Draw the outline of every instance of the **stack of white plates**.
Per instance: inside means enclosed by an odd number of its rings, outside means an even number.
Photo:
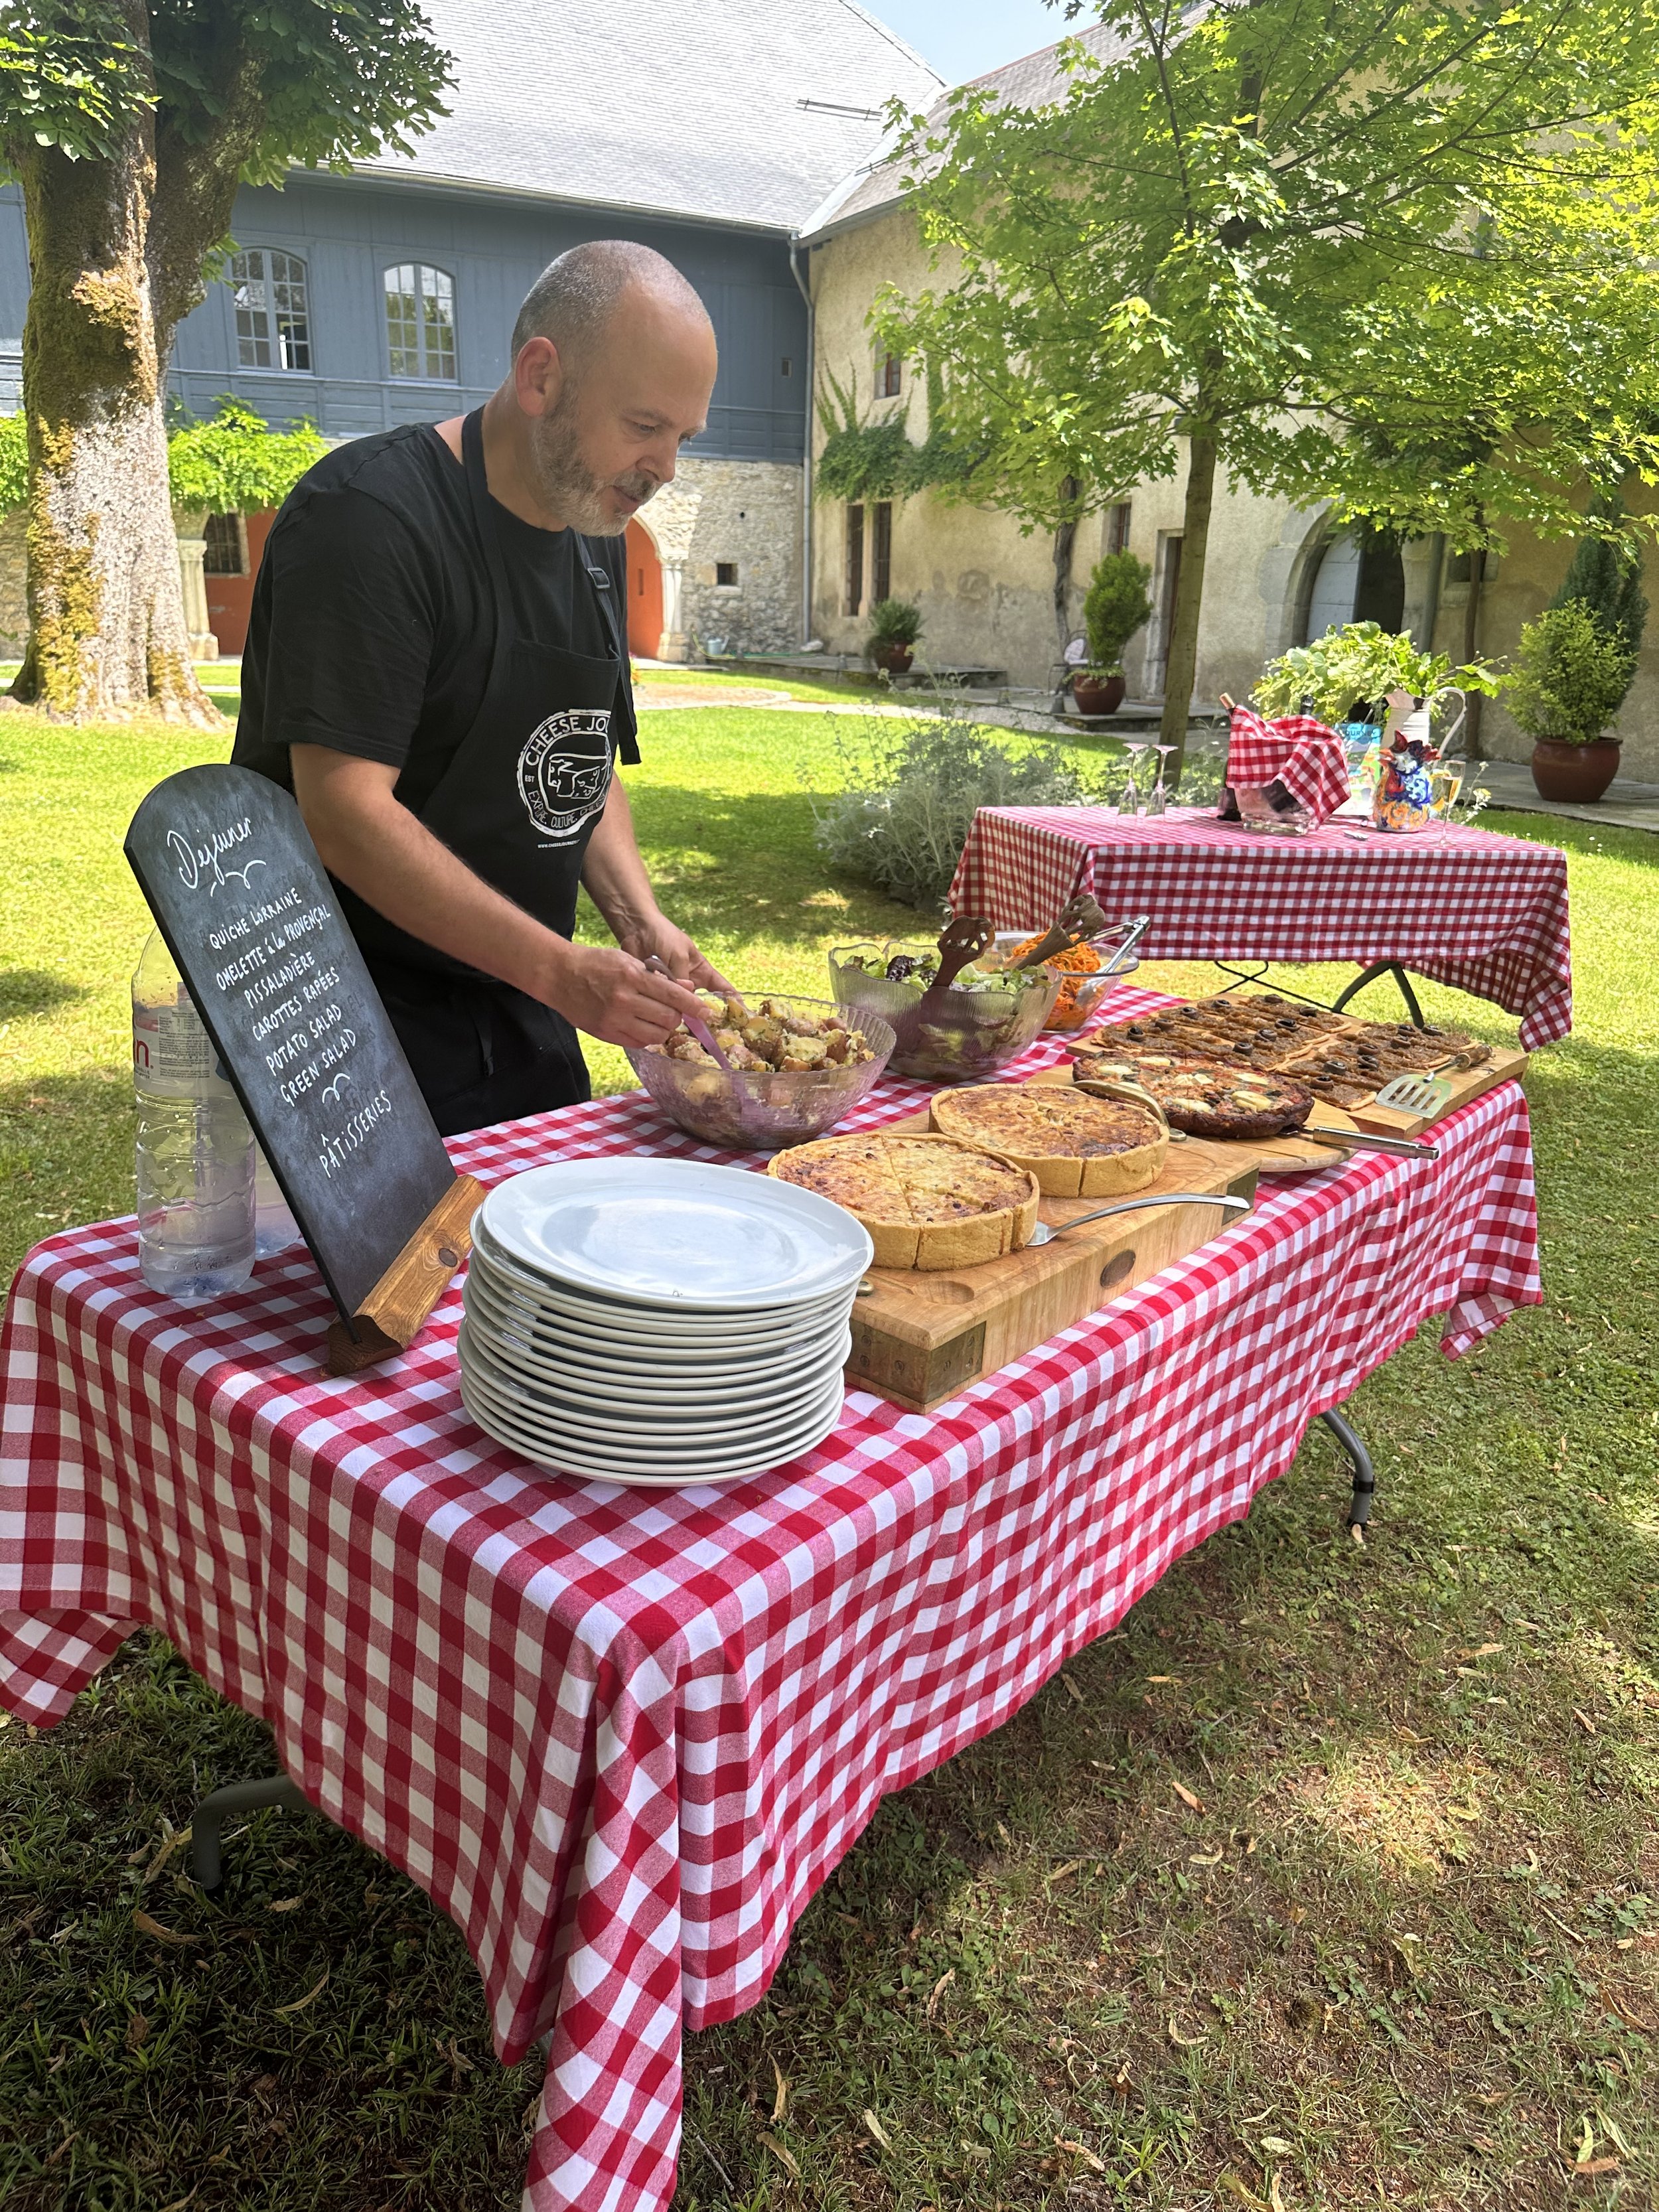
[[[867,1235],[850,1214],[811,1193],[750,1171],[671,1159],[621,1158],[560,1162],[521,1174],[494,1189],[476,1217],[459,1342],[462,1396],[471,1417],[492,1437],[547,1467],[609,1480],[670,1488],[761,1473],[820,1443],[840,1416],[852,1298],[873,1254]]]

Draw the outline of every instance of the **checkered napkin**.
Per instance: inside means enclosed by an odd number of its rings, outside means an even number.
[[[1323,823],[1350,795],[1350,779],[1343,742],[1336,732],[1312,717],[1298,715],[1268,721],[1248,707],[1236,706],[1231,709],[1227,782],[1231,787],[1264,787],[1277,779],[1302,806],[1315,826]]]
[[[1455,1355],[1540,1294],[1525,1099],[1506,1084],[1444,1121],[1431,1169],[1370,1155],[1267,1189],[1253,1212],[1134,1290],[924,1417],[854,1389],[835,1434],[788,1468],[720,1488],[647,1493],[545,1474],[479,1434],[459,1401],[453,1348],[462,1303],[453,1289],[404,1358],[352,1379],[320,1372],[328,1303],[305,1255],[261,1261],[246,1291],[190,1315],[143,1285],[131,1220],[64,1233],[31,1253],[13,1286],[0,1352],[0,1699],[31,1721],[58,1720],[134,1621],[161,1627],[207,1680],[273,1728],[277,1758],[315,1806],[408,1873],[461,1928],[483,1978],[499,2054],[512,2063],[544,2036],[550,2057],[526,2187],[528,2212],[665,2212],[675,2186],[683,2031],[735,2017],[763,1996],[801,1912],[882,1801],[1000,1723],[1292,1459],[1310,1419],[1340,1402],[1431,1314]],[[456,1139],[455,1162],[489,1183],[549,1159],[650,1152],[731,1160],[670,1130],[636,1093]],[[867,1128],[914,1110],[924,1091],[883,1084],[856,1117]],[[1126,986],[1109,1001],[1118,1021],[1168,1002]],[[1060,1057],[1043,1039],[1011,1076]]]

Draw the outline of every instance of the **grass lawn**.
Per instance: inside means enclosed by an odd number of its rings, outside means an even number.
[[[1578,1029],[1532,1071],[1549,1301],[1450,1367],[1424,1335],[1363,1388],[1350,1409],[1378,1459],[1382,1501],[1368,1549],[1347,1540],[1338,1456],[1321,1432],[1243,1523],[1210,1540],[1011,1724],[887,1805],[804,1919],[766,2002],[689,2048],[682,2212],[1079,2207],[1659,2207],[1659,1853],[1653,1818],[1659,1784],[1659,1407],[1652,1377],[1659,844],[1639,835],[1497,815],[1491,827],[1565,845],[1573,874]],[[167,1846],[201,1789],[270,1765],[264,1729],[209,1693],[157,1638],[136,1638],[59,1730],[0,1733],[0,2203],[28,2212],[485,2212],[516,2205],[538,2072],[496,2067],[462,1943],[410,1885],[319,1820],[263,1814],[229,1849],[224,1911],[207,1907]],[[146,926],[118,848],[132,806],[155,778],[216,750],[194,736],[46,732],[22,716],[0,720],[0,1230],[9,1264],[47,1229],[131,1204],[125,984]],[[664,897],[741,983],[819,988],[826,944],[915,919],[823,870],[801,780],[832,784],[840,719],[714,709],[653,714],[630,789]],[[1496,1037],[1515,1030],[1496,1010],[1425,986],[1425,1003]],[[1161,968],[1146,981],[1204,988],[1211,971]]]

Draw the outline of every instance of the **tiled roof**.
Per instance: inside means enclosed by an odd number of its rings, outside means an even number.
[[[842,177],[801,226],[805,238],[828,236],[866,221],[901,200],[902,167],[868,157]],[[1051,46],[969,82],[974,85],[993,88],[1010,103],[1031,108],[1063,99],[1069,79],[1055,61],[1056,46]],[[1102,58],[1115,58],[1125,50],[1120,36],[1098,24],[1073,34]],[[943,120],[948,111],[946,100],[940,99],[930,109],[929,122]]]
[[[416,142],[413,159],[388,155],[365,167],[368,173],[407,175],[787,231],[799,227],[838,178],[872,155],[882,136],[881,109],[890,97],[931,105],[942,81],[904,42],[852,0],[616,0],[610,6],[507,9],[498,0],[428,0],[434,36],[455,58],[450,115]]]

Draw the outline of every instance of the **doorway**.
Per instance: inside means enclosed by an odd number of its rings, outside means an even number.
[[[657,549],[644,527],[635,520],[629,520],[626,528],[625,546],[628,575],[627,602],[627,634],[630,653],[652,659],[659,656],[663,629],[663,583],[661,568]]]
[[[1392,534],[1357,526],[1341,532],[1326,548],[1313,579],[1303,643],[1317,640],[1329,629],[1352,622],[1373,621],[1390,635],[1401,629],[1404,611],[1405,580],[1400,540]]]
[[[253,586],[276,511],[268,509],[245,516],[216,515],[207,518],[204,574],[210,629],[217,640],[221,657],[235,658],[244,651],[250,617]]]

